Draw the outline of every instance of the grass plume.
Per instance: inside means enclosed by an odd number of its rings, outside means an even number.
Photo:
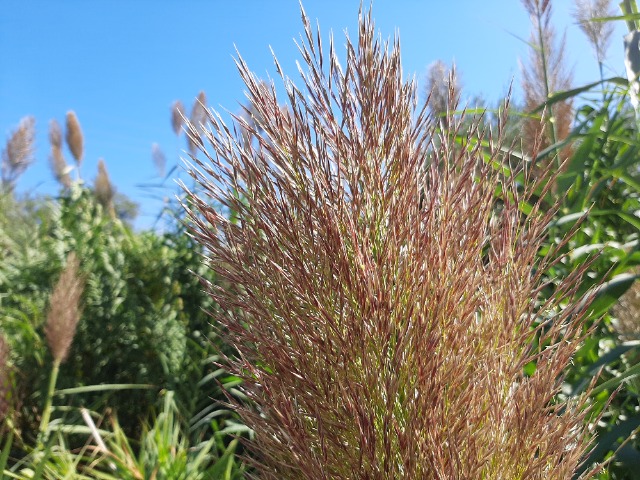
[[[53,396],[61,363],[67,359],[81,314],[80,302],[84,288],[84,281],[79,269],[79,261],[75,253],[71,252],[68,256],[66,265],[59,278],[50,297],[48,314],[45,329],[45,333],[48,345],[53,358],[52,369],[39,430],[39,446],[43,445],[46,439],[49,422],[51,416]]]
[[[552,93],[569,90],[572,83],[572,74],[565,66],[566,34],[558,40],[556,31],[551,22],[552,14],[552,2],[548,0],[522,0],[523,5],[529,14],[532,22],[530,58],[528,64],[522,66],[522,85],[524,93],[525,110],[531,111],[544,104]],[[544,117],[542,122],[534,118],[527,119],[524,124],[523,146],[529,155],[539,148],[544,148],[564,139],[569,135],[573,118],[572,103],[568,100],[554,104]],[[571,152],[567,147],[561,154],[556,156],[556,164],[559,165]]]
[[[227,288],[206,285],[219,307],[214,316],[227,340],[237,350],[237,358],[226,358],[226,367],[244,379],[242,389],[250,401],[233,406],[256,436],[248,443],[259,478],[270,479],[571,479],[586,451],[591,434],[584,425],[584,398],[574,404],[557,399],[563,375],[584,334],[581,320],[585,306],[576,299],[576,283],[584,271],[578,271],[558,287],[555,298],[541,301],[545,270],[556,260],[537,256],[553,211],[543,213],[531,194],[540,185],[526,174],[524,190],[491,166],[502,159],[501,132],[485,134],[493,149],[487,160],[474,142],[454,143],[464,124],[466,138],[484,134],[458,116],[446,117],[453,134],[441,133],[427,107],[417,111],[416,84],[403,80],[398,41],[382,42],[376,34],[370,14],[361,14],[356,45],[347,39],[346,64],[340,64],[332,39],[327,53],[303,12],[304,34],[299,49],[306,68],[299,87],[286,77],[275,59],[287,95],[283,103],[274,86],[258,80],[241,58],[237,63],[259,126],[252,126],[241,116],[236,117],[240,130],[228,128],[215,112],[207,112],[211,131],[201,134],[197,125],[188,125],[190,133],[202,146],[203,160],[194,156],[190,171],[198,183],[189,212],[194,237],[206,247],[209,264]],[[518,207],[529,200],[534,208],[526,217]],[[249,129],[255,141],[243,142],[242,129]],[[523,373],[535,361],[535,372]]]
[[[106,165],[103,159],[99,159],[98,164],[98,173],[94,182],[94,190],[96,198],[106,212],[113,218],[115,218],[115,210],[113,200],[115,195],[115,191],[110,180],[106,167]]]
[[[66,139],[68,147],[72,154],[73,158],[74,158],[79,169],[83,159],[83,134],[77,116],[74,111],[68,111],[66,115]]]
[[[152,159],[157,172],[160,177],[164,177],[167,162],[166,157],[164,153],[159,144],[153,142],[152,147]]]
[[[189,119],[190,125],[195,126],[199,133],[202,131],[207,120],[206,107],[207,101],[205,91],[200,91],[193,105]],[[188,146],[190,154],[193,155],[197,152],[199,145],[197,142],[197,138],[190,135],[188,137]]]
[[[16,181],[34,160],[35,134],[35,119],[32,117],[25,117],[20,122],[18,126],[11,134],[2,152],[0,171],[0,176],[3,188],[9,191],[13,190]]]
[[[178,136],[180,135],[184,121],[184,115],[185,110],[183,104],[179,99],[172,104],[171,111],[171,123],[173,131]]]
[[[50,121],[49,134],[49,139],[51,147],[50,159],[50,163],[55,179],[65,188],[70,188],[72,183],[69,173],[70,168],[65,159],[62,150],[62,130],[58,122],[54,119]]]
[[[603,64],[606,57],[606,54],[611,42],[611,37],[614,30],[613,22],[593,21],[595,18],[614,17],[616,13],[611,4],[611,0],[575,0],[575,6],[573,14],[583,32],[586,36],[594,51],[600,70],[601,79],[604,79],[603,68]]]
[[[450,96],[457,98],[460,92],[460,89],[456,72],[455,63],[449,68],[443,61],[439,60],[429,66],[427,78],[427,88],[426,92],[429,98],[428,105],[433,114],[443,120],[447,120],[447,109],[450,104]]]
[[[80,300],[83,290],[83,282],[79,270],[79,261],[74,253],[68,255],[66,266],[57,282],[50,299],[50,304],[45,331],[47,341],[55,363],[63,363],[67,358],[81,313]]]

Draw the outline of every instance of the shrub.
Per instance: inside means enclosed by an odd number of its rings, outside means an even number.
[[[46,314],[50,293],[70,250],[77,253],[86,284],[82,302],[84,307],[68,360],[59,368],[58,389],[101,384],[147,384],[155,386],[154,390],[112,391],[81,395],[64,399],[65,405],[86,405],[101,411],[106,405],[118,411],[123,428],[129,432],[138,428],[140,417],[145,418],[156,401],[158,389],[164,388],[177,389],[177,396],[186,417],[198,412],[203,400],[213,395],[216,385],[199,387],[198,383],[213,367],[200,365],[204,359],[212,355],[212,332],[207,315],[200,309],[211,307],[211,303],[190,270],[204,274],[196,244],[180,231],[158,234],[151,232],[136,234],[119,221],[108,217],[89,190],[76,186],[46,209],[48,213],[35,223],[24,245],[10,241],[9,231],[5,234],[7,249],[0,265],[0,291],[11,292],[3,297],[0,329],[6,336],[12,351],[12,362],[16,369],[17,392],[22,402],[22,427],[33,433],[39,420],[34,416],[40,409],[48,378],[50,355],[44,338]]]

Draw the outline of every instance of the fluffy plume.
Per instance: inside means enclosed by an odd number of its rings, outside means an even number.
[[[103,206],[104,210],[108,212],[111,217],[115,217],[115,211],[113,203],[115,192],[110,180],[105,163],[103,159],[99,159],[98,164],[98,174],[94,183],[94,189],[97,201]]]
[[[62,130],[59,123],[55,119],[51,119],[49,126],[49,140],[52,147],[62,148]]]
[[[573,14],[583,32],[587,37],[594,50],[598,63],[602,66],[611,41],[611,37],[614,30],[614,26],[612,22],[593,21],[594,18],[611,17],[615,16],[615,11],[612,6],[610,0],[575,0],[575,6]]]
[[[429,100],[429,107],[433,114],[443,119],[447,118],[447,108],[451,101],[451,97],[457,97],[459,94],[459,86],[454,63],[450,69],[443,61],[439,60],[429,65],[427,80],[427,93]]]
[[[417,111],[416,84],[402,80],[399,42],[382,43],[369,16],[360,17],[358,45],[347,40],[346,64],[340,64],[332,40],[327,54],[303,13],[305,33],[300,50],[307,67],[299,87],[281,73],[288,107],[283,111],[274,86],[259,82],[241,58],[238,62],[251,105],[260,120],[254,142],[245,142],[214,113],[208,115],[212,130],[198,137],[205,147],[190,169],[199,186],[189,210],[193,235],[207,248],[209,265],[229,288],[206,286],[220,307],[214,314],[222,333],[239,355],[224,361],[230,371],[244,379],[242,389],[250,401],[233,405],[256,436],[248,444],[259,479],[570,479],[586,451],[589,434],[584,425],[584,404],[557,400],[564,369],[581,343],[583,309],[574,292],[583,271],[573,273],[550,300],[542,301],[543,275],[554,259],[537,257],[553,211],[543,213],[531,195],[539,185],[532,181],[523,189],[491,166],[502,160],[500,135],[486,140],[493,149],[486,160],[478,142],[458,145],[451,135],[440,134],[427,110]],[[483,137],[474,125],[461,132],[462,118],[448,117],[453,133]],[[529,200],[534,208],[524,217],[518,206]],[[536,372],[526,376],[523,368],[535,360]],[[497,203],[494,194],[499,190],[504,193]]]
[[[195,129],[195,135],[189,134],[188,137],[188,142],[189,152],[193,155],[195,155],[200,145],[198,142],[199,133],[203,131],[204,126],[207,120],[206,99],[206,95],[204,91],[201,91],[198,95],[194,103],[189,120],[190,126]]]
[[[75,334],[77,325],[81,315],[80,301],[84,287],[84,282],[79,271],[79,260],[73,251],[67,258],[67,263],[56,285],[50,298],[50,305],[45,330],[46,338],[55,363],[60,364],[66,360]]]
[[[74,111],[69,111],[66,115],[66,140],[69,149],[78,166],[80,166],[83,158],[83,136],[79,121]]]
[[[546,102],[550,95],[556,92],[570,90],[572,82],[572,75],[567,69],[565,63],[565,52],[566,34],[558,41],[556,32],[551,23],[552,7],[550,0],[523,0],[523,4],[530,15],[532,23],[530,58],[528,64],[521,67],[523,78],[522,82],[525,100],[525,110],[532,111]],[[538,148],[543,148],[566,138],[569,134],[573,117],[571,101],[565,101],[554,104],[542,122],[532,118],[525,122],[524,129],[523,147],[526,153],[530,154]],[[566,148],[560,155],[566,158],[570,153],[570,148]],[[561,159],[556,163],[561,164]]]
[[[545,14],[550,11],[551,7],[550,0],[522,0],[522,2],[529,15],[539,17]]]
[[[54,176],[63,188],[70,188],[72,184],[71,176],[69,174],[70,168],[65,159],[61,149],[58,147],[52,146],[50,157],[51,166]]]
[[[12,190],[18,178],[34,160],[35,119],[32,117],[25,117],[20,122],[16,130],[12,132],[2,152],[1,178],[3,187]]]
[[[183,103],[179,100],[178,100],[173,103],[171,110],[171,122],[172,128],[175,134],[179,136],[181,132],[184,121],[184,113],[185,111]]]
[[[156,143],[152,143],[152,159],[157,171],[159,176],[162,177],[165,175],[166,157],[160,146]]]
[[[69,174],[70,168],[65,159],[62,150],[62,131],[58,122],[54,119],[50,121],[49,134],[49,138],[51,146],[50,161],[53,174],[57,181],[65,188],[70,188],[72,182]]]

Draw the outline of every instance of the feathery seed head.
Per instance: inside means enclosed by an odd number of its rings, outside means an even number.
[[[55,119],[51,119],[49,126],[49,140],[52,147],[62,148],[62,130],[60,124]]]
[[[440,133],[427,109],[417,110],[416,83],[403,80],[398,40],[385,43],[376,35],[370,12],[360,17],[357,45],[347,39],[346,64],[340,65],[332,39],[326,52],[303,11],[304,35],[299,49],[307,68],[298,87],[275,65],[287,91],[284,101],[276,96],[275,87],[259,81],[241,58],[238,65],[257,124],[253,142],[246,142],[215,113],[207,112],[210,131],[200,133],[196,125],[187,125],[205,157],[192,157],[191,171],[199,187],[189,210],[193,236],[207,248],[209,265],[229,287],[206,286],[220,307],[214,314],[227,341],[237,350],[237,358],[225,358],[226,367],[244,380],[242,389],[251,402],[233,405],[256,436],[249,443],[259,477],[267,479],[398,479],[449,478],[570,479],[586,450],[590,433],[584,428],[584,399],[575,403],[556,401],[563,372],[581,342],[583,305],[577,302],[575,289],[582,270],[559,286],[557,296],[542,300],[543,272],[554,260],[537,257],[553,212],[544,212],[532,195],[541,185],[525,173],[525,188],[492,166],[502,160],[501,129],[485,143],[469,141],[483,133],[450,112],[447,118],[451,132]],[[534,206],[529,216],[519,211],[523,201]],[[524,367],[535,360],[536,372],[525,376]]]
[[[110,180],[105,163],[103,159],[99,159],[98,164],[98,174],[94,182],[94,189],[97,200],[109,214],[113,217],[115,214],[113,203],[115,192]]]
[[[183,103],[179,99],[173,103],[171,110],[171,122],[172,128],[175,134],[179,136],[181,132],[184,119],[185,111]]]
[[[595,52],[597,61],[600,63],[604,62],[614,29],[613,22],[592,21],[596,18],[609,17],[615,16],[615,11],[612,6],[610,0],[575,0],[575,8],[573,14],[583,32],[587,37]]]
[[[530,58],[528,64],[521,66],[525,106],[526,110],[531,111],[544,104],[553,93],[569,90],[572,86],[572,73],[567,69],[565,60],[566,46],[566,34],[558,40],[556,31],[551,23],[552,8],[549,2],[532,2],[524,1],[527,10],[533,6],[538,13],[531,15],[532,21]],[[523,147],[528,155],[539,148],[544,149],[553,143],[563,140],[569,135],[573,117],[572,102],[567,100],[553,105],[546,113],[545,122],[541,122],[534,118],[527,119],[524,125],[523,138]],[[561,151],[561,156],[565,158],[570,155],[570,146]]]
[[[65,188],[70,188],[72,183],[70,175],[70,168],[65,159],[62,150],[62,130],[58,122],[54,119],[50,121],[49,132],[49,138],[51,146],[50,163],[54,176],[59,183]]]
[[[55,179],[65,188],[70,188],[73,183],[69,174],[71,167],[67,163],[60,147],[52,145],[50,157],[50,163]]]
[[[166,161],[166,157],[160,146],[156,143],[152,143],[152,159],[157,171],[159,176],[163,177],[165,173]]]
[[[2,152],[1,167],[1,175],[2,185],[9,188],[11,190],[18,178],[34,160],[35,130],[35,119],[32,117],[25,117],[20,122],[16,130],[12,132]]]
[[[207,114],[206,103],[207,101],[205,91],[200,91],[194,103],[189,120],[190,128],[188,139],[188,145],[190,154],[194,156],[201,145],[198,142],[199,134],[203,132],[204,126],[207,120]],[[191,132],[191,129],[195,129],[195,132]],[[192,134],[196,132],[196,136]]]
[[[547,13],[550,9],[550,0],[521,0],[525,8],[530,15],[539,17]]]
[[[450,69],[443,61],[439,60],[429,66],[427,82],[427,93],[429,96],[428,106],[435,116],[446,119],[447,108],[451,103],[452,98],[456,98],[459,94],[459,86],[454,63]]]
[[[81,164],[83,157],[83,136],[78,119],[74,111],[68,111],[66,115],[66,139],[68,147],[78,166]]]
[[[67,358],[76,330],[77,325],[81,315],[80,301],[84,287],[84,281],[79,271],[79,260],[74,252],[68,255],[66,265],[59,278],[50,297],[50,303],[45,330],[46,338],[55,363],[63,363]]]

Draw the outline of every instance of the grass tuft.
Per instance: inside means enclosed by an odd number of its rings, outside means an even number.
[[[247,402],[230,401],[245,423],[256,433],[248,444],[259,479],[416,479],[421,478],[570,479],[587,451],[591,433],[585,426],[586,396],[571,402],[558,397],[564,372],[586,333],[582,320],[589,301],[580,301],[576,292],[583,268],[559,283],[552,298],[543,301],[544,272],[558,260],[554,256],[538,257],[554,208],[543,213],[539,200],[552,188],[525,169],[508,178],[492,166],[503,162],[502,123],[496,133],[479,131],[478,123],[454,115],[457,105],[447,105],[447,131],[440,131],[427,106],[419,111],[415,83],[402,78],[399,41],[381,42],[369,13],[360,15],[357,43],[346,40],[346,63],[340,63],[332,38],[327,52],[303,11],[304,35],[298,49],[306,66],[300,87],[284,75],[275,59],[287,96],[278,99],[275,85],[259,81],[240,57],[237,65],[248,90],[252,123],[238,115],[238,129],[227,127],[215,112],[207,112],[211,131],[201,133],[199,124],[187,126],[206,161],[194,156],[190,170],[197,184],[189,209],[193,236],[206,247],[209,265],[225,288],[207,284],[208,292],[221,307],[212,314],[238,356],[226,357],[225,364],[240,379]]]

